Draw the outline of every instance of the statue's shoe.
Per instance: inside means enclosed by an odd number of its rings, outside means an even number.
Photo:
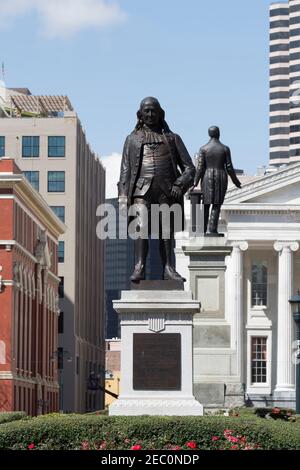
[[[164,270],[164,280],[169,280],[186,282],[186,279],[184,278],[178,273],[176,271],[173,267],[169,266],[166,266]]]
[[[144,266],[136,266],[134,270],[134,271],[130,277],[130,280],[133,282],[138,282],[145,279],[145,270]]]

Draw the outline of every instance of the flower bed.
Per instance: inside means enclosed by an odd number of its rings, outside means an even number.
[[[186,449],[219,450],[290,449],[300,449],[300,427],[298,423],[260,419],[250,419],[238,417],[215,417],[211,416],[199,417],[113,417],[90,415],[52,415],[0,425],[0,449],[16,449],[33,450],[46,449],[111,450],[115,449],[123,450],[127,449],[136,450],[166,449],[173,450]]]

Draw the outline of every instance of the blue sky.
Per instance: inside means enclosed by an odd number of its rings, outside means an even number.
[[[254,174],[258,165],[268,164],[268,14],[269,0],[215,0],[211,2],[200,0],[121,0],[114,2],[115,8],[111,10],[112,2],[101,0],[9,0],[0,0],[0,11],[4,12],[0,18],[1,61],[5,62],[5,80],[8,87],[27,87],[35,94],[67,94],[77,111],[93,148],[98,154],[105,156],[121,152],[124,140],[135,124],[135,114],[142,98],[149,95],[157,96],[166,112],[166,118],[172,130],[180,134],[192,156],[208,140],[207,129],[212,123],[221,126],[222,141],[231,147],[235,166]]]

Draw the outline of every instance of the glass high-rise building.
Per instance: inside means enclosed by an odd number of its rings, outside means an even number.
[[[275,166],[279,166],[283,164],[292,163],[300,161],[300,0],[290,0],[287,2],[273,3],[270,7],[270,165]]]

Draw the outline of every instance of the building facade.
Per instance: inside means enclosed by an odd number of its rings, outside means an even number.
[[[0,411],[23,411],[32,416],[59,410],[59,391],[57,362],[55,358],[58,349],[58,289],[60,280],[57,274],[58,237],[63,234],[66,228],[49,207],[37,191],[33,189],[12,159],[0,159]]]
[[[81,124],[67,96],[34,96],[26,89],[8,89],[0,86],[0,98],[1,124],[0,141],[3,155],[14,155],[17,163],[33,186],[37,189],[60,219],[66,224],[67,229],[64,235],[60,237],[58,251],[58,274],[60,281],[59,362],[59,374],[61,394],[59,408],[65,412],[101,409],[104,405],[103,393],[89,390],[88,383],[90,372],[100,374],[104,385],[105,369],[105,323],[104,262],[104,242],[98,239],[96,233],[97,218],[96,214],[97,206],[105,201],[105,171],[98,157],[93,153],[88,144]]]
[[[274,406],[295,407],[296,333],[289,300],[300,287],[300,162],[279,170],[274,173],[252,179],[240,189],[232,187],[228,190],[222,212],[219,230],[225,234],[225,238],[211,239],[200,237],[182,239],[184,234],[178,234],[176,254],[177,270],[188,279],[185,288],[192,291],[195,298],[201,302],[201,308],[194,318],[194,390],[196,398],[206,406],[224,406],[248,404],[259,406]],[[188,205],[185,214],[190,214]]]
[[[270,7],[270,166],[279,166],[283,164],[294,163],[300,160],[300,0],[290,0],[287,2],[273,3]]]

